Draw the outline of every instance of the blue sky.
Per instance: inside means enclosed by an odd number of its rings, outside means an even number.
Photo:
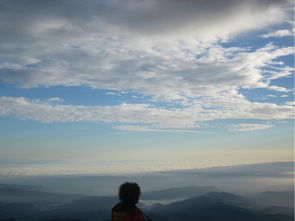
[[[245,1],[164,0],[156,1],[93,1],[43,1],[29,0],[21,1],[1,1],[0,29],[1,33],[0,40],[0,141],[1,159],[0,170],[1,174],[96,173],[136,172],[279,161],[293,161],[294,65],[294,14],[292,1],[262,1],[257,0]]]

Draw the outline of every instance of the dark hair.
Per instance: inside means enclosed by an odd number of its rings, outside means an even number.
[[[141,191],[139,185],[136,183],[126,182],[122,184],[121,184],[119,188],[119,198],[123,203],[130,204],[134,204],[138,203],[139,197],[141,193]]]

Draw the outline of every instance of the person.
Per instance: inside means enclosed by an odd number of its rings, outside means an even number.
[[[122,184],[121,184],[119,188],[119,196],[120,202],[115,205],[112,209],[112,221],[152,221],[135,205],[138,203],[141,192],[139,185],[136,183],[126,182]]]

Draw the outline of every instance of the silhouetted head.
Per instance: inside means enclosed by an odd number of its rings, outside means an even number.
[[[139,185],[136,183],[124,182],[126,183],[121,184],[119,188],[119,198],[123,203],[130,204],[134,204],[138,203],[141,192]]]

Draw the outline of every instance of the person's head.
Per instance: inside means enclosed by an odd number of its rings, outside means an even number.
[[[136,183],[124,182],[126,183],[121,184],[119,188],[119,198],[123,203],[130,204],[134,204],[138,203],[141,192],[139,185]]]

